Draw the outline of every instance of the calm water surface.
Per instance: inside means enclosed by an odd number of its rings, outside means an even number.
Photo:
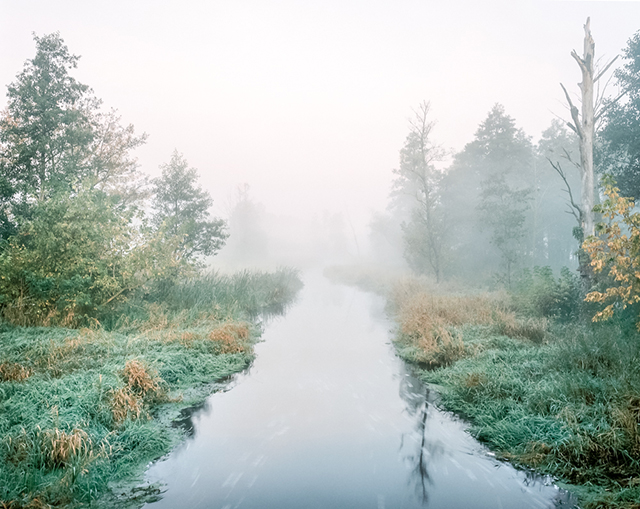
[[[248,372],[238,375],[228,391],[211,395],[203,408],[192,415],[193,435],[167,458],[152,465],[147,474],[148,481],[163,483],[165,491],[161,500],[149,505],[151,509],[187,507],[224,509],[363,508],[527,508],[574,507],[572,496],[539,479],[495,460],[487,450],[465,433],[465,423],[433,406],[433,395],[413,376],[403,362],[396,357],[389,342],[391,325],[384,317],[382,298],[352,288],[333,284],[317,273],[307,274],[299,300],[286,315],[269,324],[256,352],[257,358]]]

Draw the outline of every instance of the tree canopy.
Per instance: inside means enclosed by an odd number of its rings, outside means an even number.
[[[515,125],[515,120],[506,113],[502,105],[496,103],[476,131],[474,139],[455,155],[453,162],[442,181],[442,196],[444,211],[451,225],[450,233],[459,271],[466,274],[484,271],[502,271],[509,280],[512,270],[523,262],[530,250],[530,240],[524,233],[525,225],[530,219],[529,192],[533,183],[533,147],[528,136]]]
[[[23,70],[14,82],[8,86],[8,106],[0,121],[0,142],[2,146],[2,169],[6,179],[4,198],[14,197],[23,202],[34,200],[41,202],[60,189],[69,190],[82,177],[88,149],[93,139],[91,115],[97,104],[88,86],[80,83],[70,76],[69,71],[77,66],[78,57],[69,53],[58,33],[34,37],[36,44],[36,56],[26,62]]]
[[[156,228],[163,230],[170,236],[181,238],[179,250],[181,255],[186,259],[190,259],[196,255],[215,255],[223,245],[227,237],[225,221],[215,218],[211,220],[209,211],[212,201],[210,195],[197,185],[198,174],[196,169],[190,168],[185,158],[175,150],[169,162],[161,166],[162,176],[153,180],[153,200],[152,204],[154,211],[152,221]]]
[[[624,96],[614,103],[610,103],[606,111],[605,122],[600,137],[603,146],[600,151],[600,174],[608,173],[614,177],[622,195],[640,198],[640,30],[628,42],[627,46],[623,51],[624,64],[616,70],[614,74],[619,90]]]

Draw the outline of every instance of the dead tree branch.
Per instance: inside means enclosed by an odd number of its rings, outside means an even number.
[[[565,174],[561,167],[560,162],[554,163],[549,157],[547,159],[556,172],[557,172],[564,182],[566,189],[564,191],[568,193],[569,199],[569,204],[572,208],[566,212],[572,214],[575,218],[580,227],[582,223],[582,209],[575,203],[571,189]]]

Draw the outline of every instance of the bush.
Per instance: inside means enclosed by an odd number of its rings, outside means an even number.
[[[572,272],[566,267],[562,268],[558,280],[554,277],[552,269],[548,266],[542,267],[535,266],[532,271],[528,269],[523,270],[517,279],[512,292],[514,305],[517,311],[526,316],[555,318],[564,322],[569,321],[581,315],[583,308],[583,300],[584,296],[581,286],[579,275]]]
[[[17,325],[54,325],[77,326],[95,322],[126,298],[133,291],[171,268],[180,267],[180,261],[171,257],[171,243],[155,237],[134,224],[138,218],[135,210],[119,207],[115,198],[94,190],[82,190],[71,197],[59,195],[33,207],[30,219],[22,221],[17,234],[0,246],[0,314],[6,320]]]

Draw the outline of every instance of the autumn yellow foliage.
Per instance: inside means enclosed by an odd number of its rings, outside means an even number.
[[[597,226],[597,236],[590,236],[583,242],[583,247],[590,257],[590,263],[595,273],[606,272],[617,283],[603,291],[592,291],[586,295],[586,302],[609,303],[593,316],[593,321],[607,320],[613,316],[614,306],[617,302],[621,303],[623,308],[640,301],[640,212],[634,212],[635,203],[633,198],[621,197],[612,177],[603,178],[604,194],[608,197],[603,203],[595,207],[595,211],[601,213],[605,221]]]

